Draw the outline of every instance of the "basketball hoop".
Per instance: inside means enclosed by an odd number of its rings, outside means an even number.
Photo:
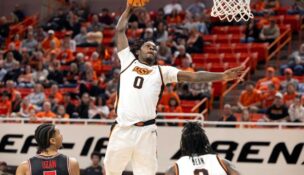
[[[219,17],[220,20],[227,20],[230,22],[234,20],[234,21],[238,22],[242,20],[247,21],[255,16],[251,13],[250,4],[250,0],[213,0],[214,3],[212,8],[211,15],[213,17]]]

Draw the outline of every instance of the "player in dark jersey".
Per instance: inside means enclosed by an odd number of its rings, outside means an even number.
[[[164,174],[167,175],[211,175],[241,175],[235,168],[230,161],[222,158],[218,157],[211,147],[208,138],[203,129],[199,123],[187,123],[184,128],[182,134],[181,138],[180,147],[182,153],[182,157]]]
[[[63,138],[58,128],[57,128],[52,124],[40,124],[35,131],[35,138],[38,145],[38,150],[37,155],[24,162],[17,167],[16,175],[80,175],[79,164],[75,158],[70,158],[62,154],[58,153],[58,149],[62,148],[62,142]]]

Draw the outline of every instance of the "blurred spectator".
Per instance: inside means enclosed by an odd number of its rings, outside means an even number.
[[[292,104],[297,95],[297,92],[295,87],[294,84],[290,83],[288,84],[287,85],[287,90],[284,94],[283,98],[284,104],[288,107]],[[304,116],[304,113],[303,114]]]
[[[72,37],[72,32],[71,31],[67,32],[66,33],[64,36],[62,44],[64,48],[66,43],[66,47],[67,47],[73,52],[77,51],[76,50],[76,41],[70,37]]]
[[[284,65],[281,66],[281,72],[283,75],[283,71],[287,68],[288,68],[292,69],[295,75],[300,76],[304,74],[304,42],[300,47],[298,51],[294,51],[289,57],[289,61],[288,64]]]
[[[25,15],[23,11],[20,9],[20,5],[18,4],[16,4],[14,8],[13,12],[18,19],[19,22],[23,21],[25,19]]]
[[[60,40],[55,36],[55,32],[53,30],[49,30],[48,33],[48,34],[47,38],[44,39],[41,44],[42,44],[42,48],[45,50],[47,50],[51,48],[51,41],[55,42],[55,48],[60,48],[61,44]]]
[[[81,98],[81,102],[77,109],[78,114],[78,118],[84,119],[88,119],[89,117],[89,111],[90,97],[88,93],[84,93]]]
[[[19,34],[15,34],[12,41],[9,43],[13,43],[15,47],[16,50],[19,51],[21,46],[20,34],[19,36]]]
[[[33,114],[35,114],[35,109],[36,109],[34,105],[30,104],[29,100],[27,98],[23,98],[23,99],[20,105],[20,109],[17,113],[13,114],[12,115],[12,116],[16,117],[27,118],[31,118],[29,117]]]
[[[11,106],[10,95],[7,91],[3,91],[1,94],[0,105],[0,117],[9,117],[11,112]]]
[[[206,7],[204,3],[203,4],[202,0],[193,0],[196,2],[194,2],[188,6],[189,7],[185,10],[190,13],[194,16],[198,14],[201,15]]]
[[[51,111],[51,103],[49,101],[45,101],[43,104],[42,111],[37,113],[36,116],[38,118],[56,118],[56,114]]]
[[[169,105],[165,108],[165,112],[172,113],[182,113],[183,111],[182,106],[181,108],[180,103],[176,98],[172,97],[169,99]],[[174,117],[165,117],[168,118],[176,118]]]
[[[270,84],[274,84],[274,85],[277,91],[278,89],[279,91],[280,85],[280,80],[276,77],[275,76],[275,69],[272,67],[268,67],[266,71],[266,73],[265,78],[263,78],[259,80],[258,81],[256,85],[256,88],[259,90],[263,91],[268,89],[268,85]]]
[[[11,80],[8,80],[6,83],[6,91],[10,94],[11,98],[10,98],[12,101],[15,100],[17,92],[18,93],[20,93],[15,86],[15,82]]]
[[[13,56],[15,60],[21,62],[22,60],[22,56],[19,51],[19,50],[16,49],[15,43],[12,43],[12,42],[8,45],[8,49],[4,54],[4,58],[6,58],[8,53],[13,53]]]
[[[137,19],[138,25],[138,27],[143,29],[151,27],[152,26],[148,26],[151,20],[150,17],[149,13],[144,9],[142,9],[138,11]]]
[[[232,108],[230,104],[225,104],[224,107],[223,113],[222,117],[217,121],[233,122],[236,122],[237,120],[234,114],[233,113]],[[234,128],[237,126],[235,125],[217,125],[217,127],[221,127]]]
[[[13,68],[14,63],[15,63],[17,62],[15,58],[14,57],[13,52],[8,52],[6,55],[4,65],[4,67],[7,71],[11,71]]]
[[[92,17],[92,21],[89,28],[88,27],[88,31],[94,31],[94,29],[101,30],[102,29],[102,25],[99,21],[98,15],[94,14]]]
[[[37,39],[37,40],[39,43],[43,41],[47,36],[48,35],[41,26],[37,26],[39,27],[35,28],[34,34],[34,38]]]
[[[171,14],[168,15],[166,19],[167,23],[170,25],[170,24],[174,25],[179,24],[182,22],[182,18],[179,13],[178,10],[174,9],[175,10],[172,10]]]
[[[90,104],[89,113],[89,118],[97,119],[106,118],[109,114],[110,113],[109,108],[105,105],[105,101],[101,98],[103,97],[97,97],[97,99],[91,100]]]
[[[94,26],[92,31],[88,32],[86,38],[87,36],[87,41],[90,46],[96,46],[102,43],[103,37],[103,35],[99,28],[96,26]]]
[[[42,62],[39,62],[37,65],[37,69],[33,71],[32,76],[32,77],[34,81],[34,82],[38,83],[37,82],[43,83],[47,78],[48,74],[48,70],[44,68]]]
[[[59,88],[57,84],[53,84],[50,89],[49,97],[50,96],[54,97],[54,99],[55,99],[57,103],[62,103],[63,101],[63,96],[61,92],[60,93]]]
[[[64,94],[63,99],[63,103],[62,103],[65,108],[66,113],[71,117],[69,118],[75,118],[76,107],[75,106],[72,102],[71,99],[71,94],[67,92],[65,93]]]
[[[34,92],[31,93],[26,97],[29,101],[29,103],[34,105],[38,107],[42,105],[45,100],[44,88],[43,87],[40,83],[36,83],[34,87]]]
[[[70,68],[70,70],[65,73],[65,80],[64,78],[65,85],[77,85],[77,83],[79,79],[79,71],[78,67],[76,63],[71,63]]]
[[[192,100],[201,100],[206,97],[209,98],[211,97],[212,93],[212,83],[210,82],[204,82],[202,83],[192,83],[190,86],[190,90],[192,94]]]
[[[266,91],[262,91],[261,94],[261,99],[263,103],[262,107],[264,108],[262,109],[265,109],[269,107],[273,104],[275,97],[276,93],[277,95],[278,90],[276,90],[274,84],[268,84],[268,87]]]
[[[92,67],[95,72],[99,74],[101,73],[102,69],[102,61],[98,53],[97,52],[93,52],[90,59],[91,61]]]
[[[290,106],[288,111],[291,123],[292,122],[304,122],[304,110],[302,97],[301,95],[297,95],[294,100],[294,101]]]
[[[47,80],[48,84],[52,84],[54,83],[58,84],[62,84],[64,83],[63,78],[63,73],[60,68],[60,62],[56,60],[57,61],[54,61],[53,65],[49,67],[49,73],[47,77]]]
[[[164,11],[165,15],[169,15],[170,14],[175,10],[177,11],[177,13],[181,12],[183,9],[181,5],[178,1],[179,0],[170,0],[172,1],[168,4],[164,6]]]
[[[4,61],[2,60],[0,60],[0,82],[3,82],[3,80],[8,71],[5,69],[4,65]]]
[[[156,37],[155,37],[157,42],[163,42],[167,41],[168,37],[168,34],[167,27],[163,21],[161,22],[159,22],[157,26],[156,32],[154,33],[156,33]]]
[[[69,114],[66,113],[65,108],[63,105],[59,105],[57,108],[56,114],[56,118],[61,119],[69,119],[70,118]]]
[[[83,174],[88,175],[105,175],[105,171],[104,170],[100,164],[101,158],[102,157],[100,153],[96,152],[93,152],[91,155],[91,157],[92,165],[88,167],[85,169],[85,173]]]
[[[3,82],[6,82],[8,80],[12,80],[16,82],[17,82],[17,80],[21,73],[20,64],[19,62],[15,61],[13,61],[12,68],[9,70],[8,71],[3,80]]]
[[[141,37],[145,40],[155,41],[154,40],[154,32],[152,28],[146,28],[144,34],[143,32],[143,37]]]
[[[1,46],[5,41],[6,37],[7,38],[9,34],[9,24],[6,17],[4,16],[2,16],[0,20],[0,48]]]
[[[7,172],[8,168],[7,163],[3,161],[4,162],[0,162],[0,175],[13,175],[11,173]]]
[[[279,0],[265,0],[265,4],[264,9],[266,11],[274,12],[273,13],[280,8],[280,4]]]
[[[259,39],[263,42],[267,42],[272,43],[278,36],[279,38],[280,32],[280,30],[278,26],[275,21],[276,20],[271,20],[269,25],[267,25],[263,26],[262,30],[260,34]]]
[[[236,107],[233,109],[239,112],[242,112],[244,115],[243,118],[244,116],[243,120],[247,121],[249,120],[249,116],[244,114],[250,114],[248,113],[251,112],[256,112],[260,109],[261,103],[261,96],[258,90],[254,88],[254,83],[252,82],[246,82],[245,86],[245,90],[242,91]]]
[[[114,21],[110,14],[109,9],[107,8],[103,8],[100,17],[99,15],[99,20],[102,25],[106,27],[108,27],[112,26],[112,25]]]
[[[304,13],[304,3],[301,1],[295,1],[291,8],[291,9],[288,10],[288,14],[294,15],[292,14],[298,14],[303,15]]]
[[[11,108],[11,112],[14,113],[18,113],[20,110],[21,109],[22,97],[20,92],[17,92],[15,95],[15,97],[13,101],[12,100]]]
[[[178,47],[178,51],[175,52],[173,57],[171,61],[171,64],[177,65],[181,65],[181,62],[183,58],[185,58],[189,60],[191,64],[192,62],[192,58],[190,54],[186,52],[186,49],[184,45],[179,45]]]
[[[192,28],[190,32],[190,35],[187,41],[187,49],[186,49],[188,53],[192,54],[193,53],[202,53],[203,51],[204,42],[203,39],[200,34],[197,30],[196,28]]]
[[[259,37],[260,29],[258,29],[257,25],[255,21],[256,20],[249,20],[246,24],[245,37],[241,39],[241,42],[246,43],[250,43],[256,41],[258,41]]]
[[[161,97],[159,104],[162,106],[168,106],[169,104],[169,100],[172,98],[174,98],[178,100],[179,103],[180,101],[180,99],[174,88],[175,88],[174,85],[170,84],[171,85],[166,85],[166,87],[162,95],[162,99]]]
[[[32,70],[30,65],[26,65],[25,68],[26,69],[22,71],[24,72],[19,76],[18,81],[18,85],[21,87],[32,87],[34,86],[34,82],[32,74]]]
[[[69,65],[70,63],[74,61],[75,58],[74,57],[73,52],[70,47],[70,43],[64,42],[63,44],[63,48],[61,53],[59,54],[57,58],[61,63],[61,64],[65,65]]]
[[[194,69],[192,68],[191,61],[189,58],[185,57],[184,56],[181,60],[181,64],[180,69],[184,71],[193,72],[194,72]]]
[[[171,50],[168,46],[167,48],[166,42],[162,41],[164,42],[160,42],[159,49],[158,48],[158,53],[157,57],[159,61],[160,60],[164,61],[165,64],[170,64],[171,62],[171,57],[172,55]]]
[[[293,78],[293,72],[290,68],[286,68],[284,71],[284,78],[286,78],[282,81],[281,82],[281,90],[282,92],[286,92],[287,88],[287,84],[292,83],[297,90],[298,88],[299,82],[298,80]]]
[[[76,42],[77,46],[85,46],[86,43],[87,45],[87,28],[84,26],[82,26],[80,30],[80,33],[77,34],[74,38],[74,39]]]
[[[34,37],[33,33],[29,32],[28,34],[27,32],[27,38],[22,41],[21,48],[23,49],[27,49],[28,52],[32,52],[35,51],[36,47],[37,49],[38,43],[38,42]]]
[[[267,117],[264,117],[264,121],[286,121],[289,115],[288,113],[288,109],[286,105],[284,105],[283,100],[283,96],[282,94],[278,92],[275,96],[275,99],[273,105],[268,108],[266,112]]]

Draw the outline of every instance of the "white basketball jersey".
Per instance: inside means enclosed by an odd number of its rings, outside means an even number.
[[[218,155],[208,154],[209,155],[196,156],[192,157],[186,156],[182,157],[176,162],[177,166],[177,170],[179,175],[227,175],[226,171],[223,168],[217,156]]]
[[[179,70],[173,67],[169,66],[150,66],[140,63],[135,57],[129,47],[117,53],[121,64],[121,69],[120,80],[117,95],[116,105],[117,121],[120,126],[129,126],[139,122],[150,120],[156,118],[156,108],[163,89],[165,84],[175,82],[177,82],[177,75]]]

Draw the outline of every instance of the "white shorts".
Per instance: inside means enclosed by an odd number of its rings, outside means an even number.
[[[130,160],[132,166],[134,175],[155,175],[157,170],[157,131],[156,133],[157,125],[150,125],[141,127],[133,126],[123,127],[116,125],[115,126],[112,131],[107,148],[104,162],[107,175],[121,175]]]

